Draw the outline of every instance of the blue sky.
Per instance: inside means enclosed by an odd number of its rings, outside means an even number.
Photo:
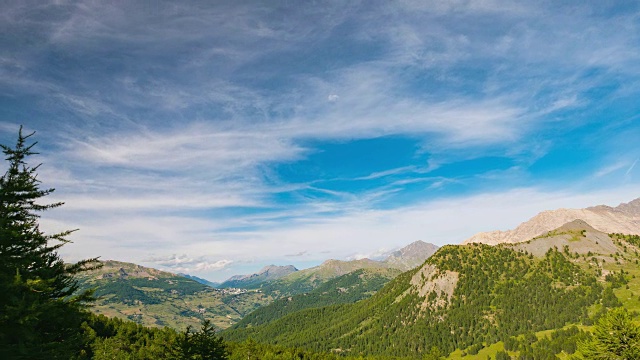
[[[621,203],[640,196],[640,52],[640,4],[626,1],[404,1],[237,2],[148,2],[133,4],[93,1],[9,1],[0,6],[0,142],[13,143],[19,124],[37,132],[41,180],[57,189],[53,199],[67,203],[41,219],[47,230],[80,228],[62,252],[70,260],[98,256],[190,273],[216,280],[256,270],[267,264],[313,266],[328,258],[347,259],[378,255],[420,239],[437,244],[458,243],[479,231],[510,228],[545,209]]]

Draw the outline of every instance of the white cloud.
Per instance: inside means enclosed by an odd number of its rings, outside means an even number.
[[[306,80],[311,88],[310,100],[285,127],[274,128],[279,134],[294,138],[362,138],[401,134],[405,135],[420,136],[437,141],[439,146],[466,146],[473,144],[509,143],[518,140],[525,132],[529,126],[529,120],[524,115],[526,109],[517,104],[508,97],[476,98],[461,96],[452,96],[445,100],[418,98],[405,94],[400,89],[404,80],[391,75],[392,69],[376,64],[363,64],[336,72],[336,78],[328,81],[318,78],[310,78]],[[328,87],[338,88],[341,94],[340,101],[328,106],[316,104],[312,99],[316,98],[315,92],[324,93]]]
[[[115,134],[109,137],[94,137],[76,141],[69,145],[69,156],[96,164],[114,165],[140,169],[149,169],[179,171],[199,169],[225,173],[234,168],[245,168],[263,162],[292,160],[298,158],[303,150],[293,144],[287,139],[282,139],[260,131],[241,128],[235,129],[220,129],[215,126],[200,123],[190,124],[185,128],[173,129],[164,132],[150,131],[133,134]]]
[[[386,248],[382,248],[376,249],[370,252],[364,253],[357,253],[346,257],[345,260],[358,260],[365,259],[382,260],[390,255],[392,251],[399,249],[398,246],[392,250]]]
[[[233,263],[233,261],[225,259],[214,261],[207,260],[205,256],[194,258],[189,257],[185,254],[181,255],[171,254],[173,255],[166,256],[152,257],[141,260],[145,263],[150,263],[173,272],[186,273],[190,274],[211,271],[220,271]]]
[[[383,171],[373,173],[363,177],[356,178],[355,180],[368,180],[381,178],[386,177],[392,175],[394,175],[412,171],[419,172],[419,170],[414,166],[404,166],[406,167],[402,167]]]
[[[161,196],[151,194],[146,196],[129,196],[126,194],[115,194],[99,196],[94,195],[84,196],[64,196],[64,200],[67,204],[67,208],[71,210],[89,210],[97,208],[104,210],[114,210],[126,212],[143,210],[160,212],[164,210],[193,209],[205,209],[231,207],[258,207],[262,206],[259,202],[250,200],[233,194],[219,194],[215,196],[209,196],[201,193],[187,194],[178,191],[168,195]]]
[[[277,256],[281,248],[287,248],[290,252],[302,247],[321,260],[320,251],[330,248],[334,253],[344,257],[352,256],[354,247],[364,254],[369,254],[381,248],[387,249],[402,246],[417,240],[432,242],[438,245],[460,242],[479,231],[483,231],[512,228],[543,210],[565,207],[584,207],[603,203],[616,206],[619,202],[632,200],[637,194],[638,186],[625,188],[579,194],[566,191],[546,192],[535,189],[518,189],[500,193],[492,193],[456,198],[449,198],[391,210],[354,210],[345,215],[329,219],[321,219],[314,223],[302,224],[253,234],[256,244],[263,244],[264,248],[260,253],[266,257]]]

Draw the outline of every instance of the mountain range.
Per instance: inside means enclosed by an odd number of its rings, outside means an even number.
[[[282,297],[308,293],[319,287],[335,291],[323,290],[306,298],[314,301],[296,301],[297,307],[318,306],[357,301],[370,296],[401,272],[400,268],[423,262],[436,250],[435,245],[416,242],[394,253],[383,262],[366,259],[349,261],[329,260],[316,267],[299,271],[293,266],[266,266],[255,274],[235,276],[219,285],[204,279],[184,274],[175,274],[130,263],[111,260],[103,261],[101,268],[83,273],[78,278],[82,288],[95,288],[98,300],[91,310],[99,314],[131,320],[147,326],[170,326],[176,328],[184,328],[189,325],[196,326],[201,319],[209,319],[217,328],[224,329],[234,324],[253,311]],[[352,274],[349,278],[337,279],[346,274]],[[387,260],[399,265],[390,265]],[[285,312],[292,311],[290,306]]]
[[[502,231],[481,232],[465,240],[462,244],[479,243],[494,245],[504,243],[517,243],[529,240],[559,227],[566,223],[579,219],[584,221],[595,229],[605,233],[619,233],[640,235],[640,198],[627,203],[623,203],[616,207],[601,205],[580,209],[560,209],[541,212],[512,230]]]
[[[318,266],[298,271],[293,265],[283,266],[270,265],[253,274],[233,276],[221,284],[220,288],[229,287],[251,289],[259,288],[268,292],[276,291],[284,295],[288,295],[307,292],[329,280],[360,269],[393,269],[405,271],[415,267],[421,264],[439,248],[435,245],[422,241],[417,241],[387,255],[384,259],[379,261],[366,258],[348,261],[329,259]]]

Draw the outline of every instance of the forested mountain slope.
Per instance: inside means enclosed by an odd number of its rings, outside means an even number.
[[[371,296],[391,280],[401,273],[398,269],[360,269],[350,273],[331,279],[310,292],[291,296],[284,297],[254,311],[242,319],[238,324],[234,325],[235,328],[242,328],[264,324],[292,313],[306,309],[340,304],[353,303]]]
[[[556,249],[550,249],[541,258],[503,246],[494,247],[480,244],[462,246],[445,246],[425,262],[423,266],[402,274],[370,298],[356,303],[305,310],[290,314],[270,323],[242,329],[231,329],[223,334],[227,339],[240,340],[250,337],[256,341],[289,346],[299,346],[316,351],[334,351],[352,354],[373,354],[395,356],[413,356],[429,351],[433,345],[445,353],[475,345],[489,344],[528,332],[561,327],[568,323],[576,323],[588,317],[588,307],[598,303],[608,306],[618,305],[618,299],[597,280],[596,273],[573,263],[567,255]]]
[[[387,265],[377,261],[366,259],[347,261],[335,260],[331,259],[324,262],[319,266],[298,271],[280,279],[268,282],[263,284],[260,289],[266,293],[275,296],[288,296],[310,292],[325,283],[340,276],[362,269],[375,270],[388,269]]]

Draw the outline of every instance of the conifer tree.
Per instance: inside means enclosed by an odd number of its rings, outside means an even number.
[[[69,242],[66,238],[73,230],[48,235],[38,227],[41,212],[59,207],[62,203],[43,204],[38,201],[52,193],[54,189],[41,189],[37,174],[38,166],[29,166],[26,158],[37,153],[32,150],[35,144],[26,145],[33,133],[24,136],[21,127],[15,147],[0,145],[8,163],[4,174],[0,179],[0,358],[23,359],[69,359],[78,355],[84,345],[81,323],[85,318],[84,305],[92,299],[90,290],[77,294],[78,284],[73,275],[89,268],[97,259],[85,260],[72,265],[65,264],[56,251]]]
[[[178,355],[180,359],[199,360],[222,360],[227,359],[227,352],[226,347],[221,337],[217,336],[214,328],[211,324],[210,320],[202,320],[200,331],[195,332],[189,327],[182,335],[178,345]]]
[[[581,342],[578,347],[579,353],[574,357],[575,359],[598,360],[627,360],[640,359],[640,327],[633,322],[631,314],[624,308],[616,308],[611,310],[603,317],[599,321],[594,330],[593,336],[591,340],[585,342]]]

